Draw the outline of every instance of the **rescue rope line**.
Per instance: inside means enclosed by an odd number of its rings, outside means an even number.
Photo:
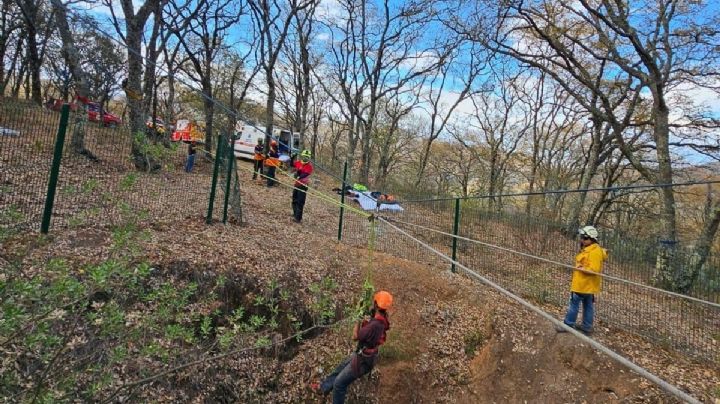
[[[389,221],[452,237],[502,251],[508,252],[532,259],[545,262],[572,270],[586,273],[642,288],[703,304],[716,308],[720,308],[720,304],[678,293],[670,291],[622,278],[603,273],[599,273],[587,270],[577,268],[569,264],[534,255],[509,248],[500,246],[461,236],[420,225],[391,218],[383,218],[387,221]]]
[[[441,258],[464,270],[467,274],[498,291],[507,297],[517,302],[551,322],[555,327],[560,327],[576,336],[596,349],[606,354],[619,363],[623,365],[645,378],[651,381],[668,393],[686,402],[694,404],[701,404],[701,402],[678,388],[633,362],[593,339],[568,326],[529,302],[479,274],[471,269],[434,248],[430,245],[418,239],[382,217],[377,218],[387,224],[396,231],[404,235],[437,255]]]
[[[279,180],[276,178],[272,178],[273,181],[279,182],[278,183],[294,190],[298,190],[316,198],[346,209],[363,217],[370,218],[372,215],[354,207],[336,200],[331,196],[309,186],[307,190],[304,190]],[[259,172],[258,175],[267,179],[271,179],[271,178],[263,173]],[[254,173],[253,169],[247,168],[242,168],[242,170],[249,172]],[[237,163],[236,165],[236,170],[239,170]],[[288,174],[289,177],[295,180],[293,177]]]

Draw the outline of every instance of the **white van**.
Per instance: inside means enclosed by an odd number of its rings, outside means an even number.
[[[257,126],[246,124],[242,122],[238,122],[236,125],[236,134],[237,138],[234,144],[234,153],[237,158],[252,160],[254,155],[254,148],[260,138],[265,139],[265,128],[261,126]]]
[[[234,145],[234,152],[236,157],[252,160],[254,155],[254,148],[257,143],[258,138],[265,138],[265,127],[261,126],[257,126],[241,122],[238,122],[236,126],[236,134],[237,138]],[[277,129],[273,131],[273,139],[278,141],[278,150],[281,161],[289,160],[292,153],[298,152],[300,143],[300,135],[284,129]]]

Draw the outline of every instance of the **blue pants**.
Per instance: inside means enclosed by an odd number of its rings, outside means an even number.
[[[357,374],[353,369],[352,362],[356,354],[353,353],[342,361],[335,369],[332,373],[323,380],[319,388],[325,393],[333,390],[333,404],[344,404],[348,386],[357,379],[373,370],[371,365],[362,360],[359,361]]]
[[[565,324],[572,327],[575,326],[581,302],[582,302],[583,308],[582,324],[581,329],[587,332],[592,331],[594,312],[594,294],[587,294],[571,292],[569,307],[566,315],[564,321]]]
[[[189,173],[191,172],[194,165],[195,154],[189,154],[188,156],[186,165],[185,170],[188,174]]]

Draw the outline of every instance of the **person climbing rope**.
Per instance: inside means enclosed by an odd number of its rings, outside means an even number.
[[[358,341],[356,350],[346,358],[321,382],[312,383],[311,387],[316,393],[326,395],[333,391],[333,404],[340,404],[344,403],[347,390],[350,384],[373,369],[376,363],[380,345],[385,342],[387,332],[390,328],[387,311],[392,307],[393,299],[392,295],[386,291],[378,291],[373,298],[373,307],[371,313],[370,320],[365,320],[355,325],[353,332],[353,339]]]
[[[276,169],[280,165],[279,159],[279,155],[277,149],[277,143],[275,140],[271,140],[270,145],[265,162],[265,166],[267,167],[266,176],[268,177],[267,182],[267,187],[271,187],[276,185],[275,175]]]
[[[296,223],[301,223],[306,199],[306,195],[308,188],[309,178],[313,171],[313,166],[310,161],[311,153],[309,150],[303,150],[300,156],[300,160],[295,162],[293,168],[296,180],[294,184],[295,189],[293,190],[292,197],[292,206],[294,219]]]
[[[590,274],[582,271],[574,270],[572,277],[569,307],[563,322],[568,326],[573,327],[586,334],[591,334],[593,327],[595,296],[601,290],[601,276]],[[575,257],[575,268],[591,272],[602,273],[603,263],[607,258],[607,251],[598,245],[598,230],[592,226],[586,226],[578,230],[581,250]],[[577,326],[576,322],[581,301],[583,308],[582,324]],[[565,329],[558,329],[561,333]]]
[[[261,177],[263,174],[262,170],[264,157],[263,155],[264,145],[264,138],[257,138],[257,144],[254,148],[254,154],[253,158],[254,162],[253,180],[256,180],[259,173]]]

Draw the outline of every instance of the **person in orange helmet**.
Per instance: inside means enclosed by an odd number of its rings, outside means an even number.
[[[386,340],[386,334],[390,327],[388,316],[388,310],[392,307],[393,299],[392,295],[386,291],[379,291],[374,296],[371,318],[355,325],[352,338],[358,342],[356,350],[346,358],[321,382],[312,384],[311,389],[326,396],[332,391],[333,395],[333,404],[344,404],[347,390],[351,383],[372,370],[376,364],[379,348]]]

